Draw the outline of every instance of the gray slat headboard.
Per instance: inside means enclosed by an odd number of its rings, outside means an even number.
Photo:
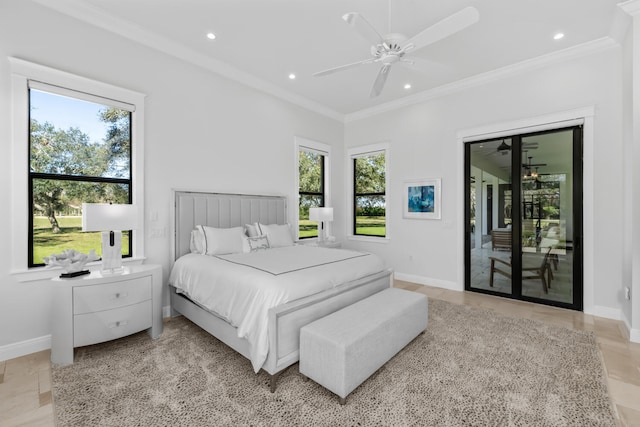
[[[248,195],[183,191],[175,191],[175,219],[174,228],[175,248],[174,260],[190,252],[190,239],[191,231],[198,225],[205,225],[220,228],[229,228],[257,222],[264,224],[283,224],[287,222],[286,218],[287,208],[285,196]]]

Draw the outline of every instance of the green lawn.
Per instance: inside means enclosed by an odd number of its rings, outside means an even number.
[[[378,236],[382,237],[386,236],[386,226],[385,217],[379,216],[372,217],[366,216],[357,216],[356,219],[356,235],[365,235]]]
[[[318,233],[317,232],[317,223],[307,220],[299,220],[299,238],[317,237]]]
[[[63,217],[56,217],[62,233],[54,234],[51,230],[50,223],[46,217],[34,216],[34,242],[33,244],[34,264],[44,264],[42,257],[47,257],[53,254],[58,254],[67,249],[74,249],[82,253],[89,253],[91,249],[95,249],[98,256],[101,256],[101,234],[98,232],[82,232],[81,216]],[[129,236],[128,233],[123,233],[122,240],[123,254],[128,253]]]
[[[356,223],[356,231],[358,235],[363,235],[378,236],[382,237],[386,236],[386,228],[385,217],[377,216],[373,217],[359,216]],[[313,237],[317,237],[317,223],[306,220],[301,220],[300,223],[299,238]]]

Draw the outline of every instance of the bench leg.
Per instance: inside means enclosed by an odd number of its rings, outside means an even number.
[[[346,403],[346,397],[342,398],[341,396],[339,399],[340,405],[345,405]]]
[[[270,376],[270,391],[271,393],[275,393],[276,388],[277,384],[277,380],[282,372],[282,371],[279,372],[275,374],[271,375]]]

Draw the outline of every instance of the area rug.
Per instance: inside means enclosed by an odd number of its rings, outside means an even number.
[[[593,333],[572,330],[531,320],[510,318],[488,311],[431,299],[429,303],[429,322],[427,330],[348,396],[346,405],[341,406],[337,397],[299,373],[295,364],[280,376],[275,394],[269,391],[269,377],[264,373],[255,374],[247,360],[184,318],[167,320],[162,336],[154,342],[143,332],[117,341],[77,349],[74,365],[52,368],[54,405],[58,426],[214,426],[223,425],[280,426],[299,425],[322,426],[412,425],[431,426],[615,426],[615,420],[610,404],[601,359]]]

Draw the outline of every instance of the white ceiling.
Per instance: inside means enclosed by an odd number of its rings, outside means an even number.
[[[626,22],[615,0],[439,0],[297,0],[58,0],[54,1],[34,0],[41,4],[190,61],[257,88],[335,117],[347,118],[351,115],[403,102],[403,98],[421,96],[491,72],[498,73],[545,59],[613,43]],[[425,73],[394,65],[381,96],[371,99],[369,93],[379,68],[379,64],[369,64],[322,77],[312,77],[313,72],[369,58],[370,45],[340,18],[347,12],[360,12],[380,33],[397,32],[409,37],[467,6],[474,6],[479,12],[479,22],[445,39],[411,53],[433,63],[432,71]],[[563,32],[566,36],[558,41],[552,39],[555,32]],[[206,39],[206,32],[216,33],[216,40]],[[413,85],[409,91],[403,88],[405,82]],[[289,73],[296,73],[295,81],[288,78]]]

